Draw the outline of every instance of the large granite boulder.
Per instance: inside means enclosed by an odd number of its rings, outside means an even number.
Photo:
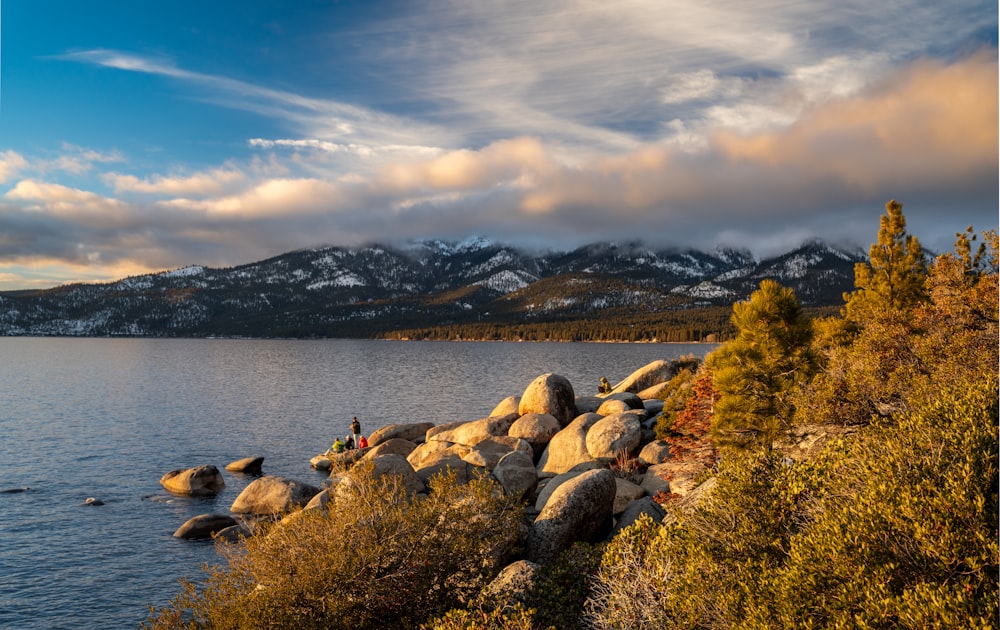
[[[387,475],[398,477],[404,489],[410,494],[414,494],[427,491],[423,480],[416,473],[405,457],[397,454],[386,454],[372,460],[372,477],[376,478]]]
[[[506,494],[518,500],[529,495],[535,490],[538,480],[532,458],[522,451],[513,451],[502,457],[493,469],[493,474],[503,487]]]
[[[699,478],[706,472],[707,468],[705,464],[695,461],[668,461],[661,464],[649,467],[643,481],[643,485],[646,486],[645,478],[652,472],[659,477],[669,481],[669,493],[685,496],[699,485]],[[655,495],[654,491],[648,494]]]
[[[623,513],[628,505],[642,497],[646,494],[644,489],[639,485],[625,479],[616,478],[616,493],[614,503],[613,514],[617,515]]]
[[[502,436],[500,437],[491,437],[478,442],[462,459],[472,465],[485,468],[491,471],[496,467],[501,458],[508,454],[516,451],[523,452],[529,460],[533,460],[533,449],[527,441],[516,437]]]
[[[447,456],[438,458],[431,463],[428,463],[416,470],[416,474],[424,484],[429,484],[432,478],[440,474],[444,474],[450,471],[454,473],[456,478],[457,483],[462,484],[468,483],[474,476],[474,471],[475,467],[465,461],[458,455],[454,454]]]
[[[518,560],[504,568],[490,583],[486,588],[486,594],[493,600],[498,602],[501,608],[512,607],[519,603],[524,605],[527,601],[528,593],[534,587],[536,573],[540,569],[540,565],[526,560]]]
[[[412,465],[413,469],[418,471],[422,468],[435,465],[438,461],[445,459],[454,458],[459,460],[471,450],[469,447],[448,442],[431,440],[419,445],[407,456],[407,461]]]
[[[642,514],[646,514],[656,522],[660,522],[664,519],[665,513],[664,509],[649,496],[645,496],[635,500],[628,504],[621,514],[610,535],[609,539],[614,537],[623,529],[632,525],[639,519]]]
[[[510,396],[500,401],[490,414],[491,417],[498,416],[505,416],[511,414],[517,414],[520,401],[520,396]]]
[[[207,539],[212,538],[214,534],[227,528],[237,525],[238,521],[229,515],[215,514],[203,514],[190,519],[183,524],[173,533],[173,537],[188,540]]]
[[[560,553],[577,541],[591,541],[603,534],[610,524],[616,487],[614,475],[608,469],[599,469],[585,472],[557,488],[531,527],[528,534],[526,558],[533,562],[548,564],[554,561]]]
[[[506,436],[510,427],[517,418],[517,414],[510,414],[503,416],[492,416],[473,421],[447,424],[427,431],[427,441],[443,441],[472,447],[486,439],[493,437]]]
[[[653,424],[655,425],[655,418],[661,414],[665,406],[665,401],[658,399],[643,399],[643,407],[646,413],[646,417],[654,420]]]
[[[165,489],[174,494],[198,496],[211,496],[217,494],[226,486],[221,473],[215,465],[203,465],[191,468],[173,470],[161,476],[160,483]]]
[[[570,480],[591,469],[582,469],[568,471],[555,476],[547,480],[544,485],[540,490],[536,498],[534,507],[538,512],[542,511],[551,496],[559,486]]]
[[[596,413],[604,401],[604,398],[600,396],[577,396],[575,402],[577,414],[592,413]]]
[[[551,415],[556,418],[563,427],[567,426],[576,416],[575,396],[572,385],[565,377],[550,373],[539,376],[530,383],[521,396],[518,411],[519,415],[524,415],[530,413],[542,413]]]
[[[642,430],[640,416],[643,412],[631,411],[626,411],[605,417],[593,424],[587,432],[585,442],[588,453],[593,459],[601,461],[610,461],[622,455],[629,456],[639,448]]]
[[[637,393],[659,383],[670,380],[673,375],[673,370],[671,362],[663,360],[658,360],[650,363],[635,371],[625,379],[614,386],[613,393],[626,392]]]
[[[662,440],[656,440],[646,444],[639,453],[638,457],[639,463],[649,466],[664,463],[672,458],[671,447],[668,441]]]
[[[669,479],[670,469],[668,464],[651,465],[646,471],[640,484],[649,496],[655,496],[659,493],[671,494],[671,484]]]
[[[406,458],[417,446],[414,442],[400,438],[393,438],[380,442],[378,445],[361,450],[364,452],[363,458],[370,459],[390,454],[401,455]]]
[[[262,470],[262,464],[264,460],[264,456],[251,456],[231,462],[225,466],[225,470],[232,472],[237,472],[246,474],[257,475],[261,474]]]
[[[659,399],[661,395],[669,389],[669,381],[662,381],[637,392],[637,396],[644,401],[649,401]]]
[[[619,401],[625,403],[629,409],[644,409],[644,404],[641,398],[635,394],[630,392],[618,392],[609,394],[604,399],[604,403],[608,403],[610,401]]]
[[[551,414],[530,413],[519,417],[510,427],[506,435],[526,440],[530,443],[534,453],[540,455],[551,440],[562,428],[558,421]]]
[[[615,399],[614,399],[604,401],[597,410],[596,413],[603,416],[615,415],[632,409],[631,408],[626,401]]]
[[[595,413],[589,413],[579,416],[552,438],[539,460],[537,467],[539,477],[545,477],[554,476],[572,469],[584,463],[597,461],[588,452],[586,439],[588,430],[603,417]]]
[[[267,515],[280,514],[302,506],[308,503],[312,497],[319,493],[321,489],[308,484],[278,476],[265,476],[251,482],[239,495],[230,508],[233,513]]]
[[[435,425],[429,422],[417,422],[419,423],[393,424],[384,426],[372,432],[368,439],[369,446],[373,447],[385,441],[395,438],[404,439],[416,443],[422,442],[427,431]]]

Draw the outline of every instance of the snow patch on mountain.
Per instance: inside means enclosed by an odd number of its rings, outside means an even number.
[[[715,299],[728,298],[737,294],[733,291],[708,281],[704,281],[695,285],[680,285],[671,289],[671,293],[681,294],[696,298],[709,299]]]

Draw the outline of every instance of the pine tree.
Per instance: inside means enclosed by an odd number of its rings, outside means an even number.
[[[847,319],[862,325],[877,318],[885,311],[908,312],[927,299],[924,289],[927,264],[920,242],[916,237],[906,233],[906,224],[901,203],[891,200],[886,205],[886,214],[881,217],[877,242],[871,245],[869,252],[869,262],[855,264],[855,291],[844,295]]]
[[[737,329],[737,337],[706,358],[714,377],[714,385],[721,395],[716,405],[712,425],[713,438],[721,446],[762,446],[769,449],[776,438],[791,426],[794,409],[789,397],[796,386],[811,375],[815,364],[811,349],[811,327],[793,291],[772,280],[764,280],[748,301],[734,304],[732,322]]]

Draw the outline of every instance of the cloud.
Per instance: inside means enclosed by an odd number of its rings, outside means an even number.
[[[222,76],[192,71],[177,67],[171,60],[155,59],[121,51],[102,49],[93,49],[63,54],[61,59],[121,70],[163,76],[195,86],[200,89],[202,99],[230,108],[239,109],[282,120],[298,129],[308,136],[330,141],[375,145],[405,145],[422,146],[430,137],[447,138],[452,135],[442,128],[332,99],[314,98],[283,90],[274,89]]]
[[[48,183],[27,179],[20,181],[3,196],[9,200],[29,202],[25,207],[28,211],[107,226],[127,223],[130,219],[130,209],[128,205],[116,199],[104,197],[95,193],[58,184]]]
[[[165,207],[202,212],[209,216],[221,216],[247,220],[271,217],[293,218],[298,215],[315,213],[337,207],[340,193],[336,185],[325,181],[314,179],[300,178],[298,179],[268,179],[242,193],[211,199],[202,199],[196,200],[180,198],[163,201],[158,205]]]
[[[245,179],[244,173],[234,168],[221,168],[185,176],[169,176],[157,175],[141,179],[133,175],[114,173],[103,174],[102,178],[107,184],[113,187],[116,193],[135,192],[176,196],[189,195],[205,196],[221,194]]]
[[[16,176],[29,165],[27,160],[15,151],[8,150],[4,152],[0,152],[0,183],[6,182]]]

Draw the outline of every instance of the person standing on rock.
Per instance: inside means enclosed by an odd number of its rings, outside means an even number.
[[[353,441],[354,445],[358,445],[360,441],[361,433],[361,427],[359,422],[356,416],[352,418],[351,427],[351,431],[353,435]]]

